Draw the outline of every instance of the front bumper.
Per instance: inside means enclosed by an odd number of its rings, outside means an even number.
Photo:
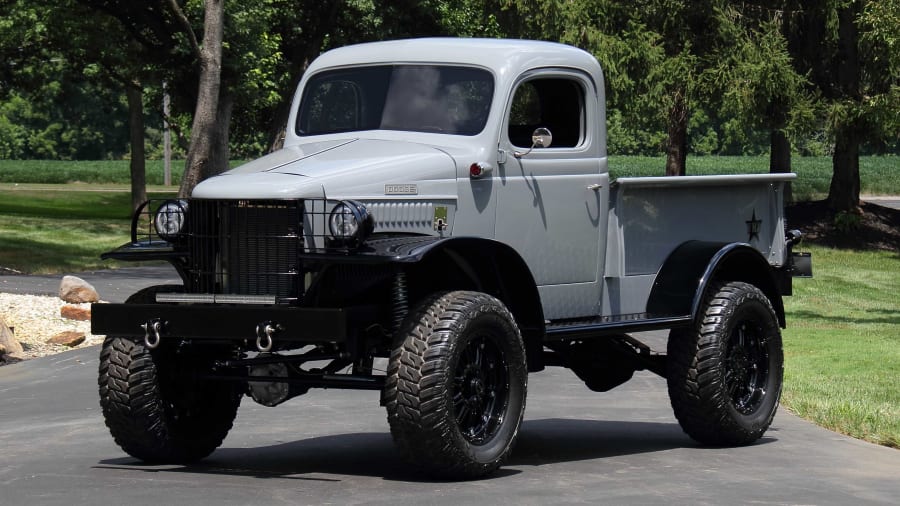
[[[253,340],[259,337],[260,329],[269,326],[278,329],[272,340],[300,343],[344,342],[358,334],[358,329],[364,328],[376,320],[375,306],[360,306],[344,308],[305,308],[285,306],[262,306],[203,304],[93,304],[91,330],[92,334],[141,339],[147,338],[147,328],[152,328],[154,321],[159,323],[159,338],[226,340]]]

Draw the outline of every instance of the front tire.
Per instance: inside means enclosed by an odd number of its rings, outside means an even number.
[[[232,426],[242,395],[241,383],[208,381],[195,376],[212,370],[214,359],[228,356],[228,351],[221,349],[180,347],[178,343],[164,343],[152,351],[141,342],[126,338],[110,336],[105,339],[101,349],[98,384],[101,406],[105,421],[116,443],[129,455],[149,463],[189,463],[207,456],[220,445]],[[151,287],[135,294],[125,303],[149,303],[155,300],[155,292],[173,291],[173,287]]]
[[[761,437],[769,427],[776,413],[782,388],[783,366],[782,340],[778,320],[768,298],[755,286],[740,281],[718,284],[705,303],[698,327],[694,329],[679,329],[671,331],[668,342],[668,390],[674,413],[684,431],[698,442],[711,445],[740,445],[752,443]]]
[[[513,317],[499,300],[483,293],[458,291],[433,296],[424,301],[410,316],[398,336],[398,342],[391,355],[384,395],[392,436],[405,458],[427,472],[446,478],[473,478],[485,475],[497,469],[511,452],[523,417],[527,385],[527,372],[523,342]]]

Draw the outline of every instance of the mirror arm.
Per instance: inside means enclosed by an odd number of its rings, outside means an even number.
[[[536,146],[536,144],[533,144],[527,151],[523,152],[515,151],[513,152],[513,156],[518,159],[520,159],[525,156],[526,156],[532,152]]]

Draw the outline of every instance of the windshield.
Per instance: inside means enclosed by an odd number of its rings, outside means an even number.
[[[364,130],[395,130],[444,133],[462,135],[476,135],[484,128],[490,108],[494,85],[492,75],[486,70],[468,67],[424,65],[382,65],[329,71],[317,74],[311,78],[304,89],[296,126],[297,134],[302,136]]]

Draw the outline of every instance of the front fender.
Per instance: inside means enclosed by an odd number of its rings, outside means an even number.
[[[542,341],[545,331],[543,312],[539,294],[532,273],[523,259],[511,246],[494,240],[477,237],[386,236],[371,238],[358,250],[346,255],[323,254],[319,253],[304,255],[308,260],[327,263],[364,264],[392,264],[409,268],[424,291],[433,290],[428,281],[434,277],[441,277],[445,280],[438,284],[440,289],[474,289],[491,295],[501,300],[515,317],[525,343],[529,370],[533,372],[543,369]],[[447,278],[454,280],[447,284]]]
[[[647,309],[649,314],[672,315],[689,315],[696,322],[711,285],[717,281],[743,281],[758,287],[769,299],[783,328],[786,324],[784,307],[774,269],[758,251],[746,243],[724,243],[697,241],[687,241],[674,250],[665,261],[657,276],[648,300]]]
[[[307,258],[332,263],[380,263],[433,265],[437,269],[446,268],[445,259],[464,276],[474,283],[481,290],[500,298],[517,317],[528,314],[527,320],[534,320],[536,326],[543,329],[543,314],[536,282],[526,263],[514,249],[505,243],[477,237],[394,236],[370,238],[361,249],[345,255],[322,254],[318,253],[303,255]]]

